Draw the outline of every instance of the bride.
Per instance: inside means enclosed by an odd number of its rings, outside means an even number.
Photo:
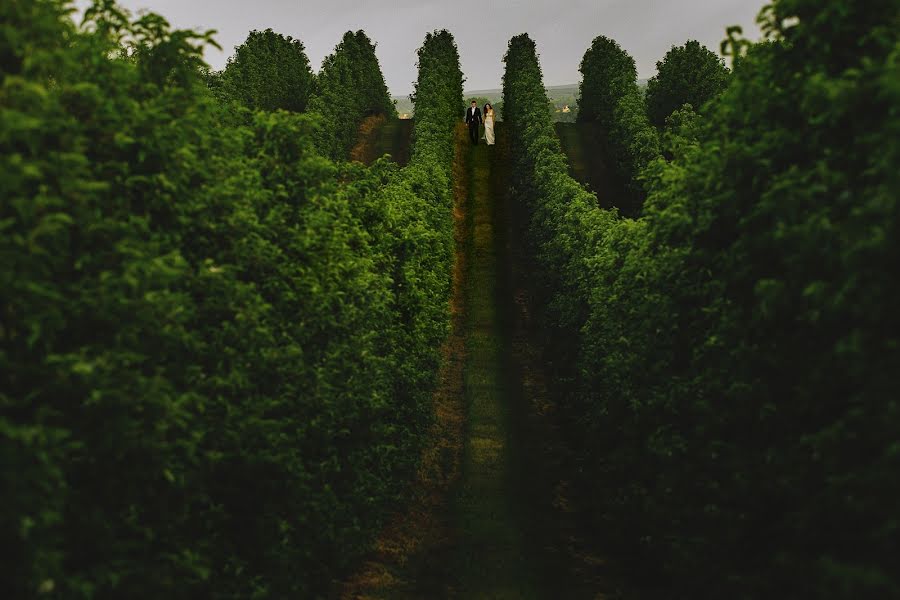
[[[495,141],[494,128],[494,124],[495,120],[493,107],[490,103],[486,103],[484,108],[483,115],[483,120],[485,132],[485,138],[488,145],[494,145]]]

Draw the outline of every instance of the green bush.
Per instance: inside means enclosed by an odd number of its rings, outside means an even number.
[[[597,531],[640,570],[690,598],[816,597],[821,598],[885,598],[900,595],[900,581],[891,561],[896,554],[897,497],[900,487],[896,433],[900,428],[896,371],[900,366],[896,310],[900,289],[892,274],[900,260],[896,163],[898,156],[898,43],[896,2],[859,6],[843,1],[780,0],[763,12],[761,21],[770,40],[753,46],[732,35],[727,48],[737,58],[731,83],[700,119],[685,109],[671,116],[664,141],[674,160],[654,160],[642,174],[649,192],[643,218],[634,222],[602,209],[567,178],[557,142],[547,128],[540,72],[531,40],[519,36],[510,42],[504,85],[506,115],[513,132],[514,180],[532,215],[529,241],[542,268],[538,280],[554,286],[542,306],[549,335],[555,340],[553,368],[585,476],[576,485]]]
[[[579,85],[578,105],[579,109],[578,122],[590,122],[599,121],[605,129],[611,128],[614,121],[614,111],[620,99],[633,87],[637,87],[637,72],[634,59],[620,47],[618,43],[604,36],[598,36],[582,58],[579,69],[582,75],[582,80]]]
[[[245,42],[235,48],[235,53],[229,59],[223,72],[213,75],[213,87],[222,97],[235,99],[248,108],[269,111],[280,109],[295,112],[304,112],[316,83],[303,44],[298,40],[275,33],[270,28],[262,32],[254,30],[249,33]]]
[[[417,125],[436,134],[416,140],[416,160],[403,172],[383,160],[372,168],[331,164],[316,148],[319,117],[279,111],[248,113],[228,127],[233,106],[221,104],[206,88],[201,55],[209,36],[173,30],[156,14],[133,20],[109,1],[89,8],[84,27],[74,27],[61,0],[37,0],[0,6],[0,54],[4,55],[0,100],[0,177],[5,182],[0,204],[0,301],[4,316],[0,330],[0,538],[10,558],[0,584],[10,597],[113,598],[277,598],[325,596],[333,579],[365,553],[386,512],[401,498],[411,478],[427,423],[440,343],[447,330],[452,245],[449,174],[452,136],[462,94],[447,100],[461,84],[420,72],[420,101],[448,108]]]
[[[389,410],[400,436],[394,451],[396,459],[405,465],[406,481],[410,480],[432,415],[431,396],[440,359],[439,350],[449,331],[449,304],[451,291],[454,241],[453,235],[451,169],[454,156],[453,132],[462,104],[462,74],[459,64],[459,54],[452,36],[447,30],[427,34],[419,52],[419,74],[414,93],[417,109],[411,162],[401,170],[387,160],[378,161],[371,171],[378,176],[373,180],[371,176],[347,187],[349,205],[364,225],[376,250],[378,270],[390,275],[393,311],[399,328],[382,352],[390,356],[394,375],[394,398]],[[344,166],[348,172],[367,172],[360,164]]]
[[[695,40],[689,40],[684,46],[672,47],[662,61],[657,62],[657,74],[648,81],[646,96],[647,114],[652,124],[658,128],[662,129],[668,116],[685,104],[701,109],[707,102],[720,94],[727,84],[729,72],[721,58]]]
[[[647,119],[643,93],[638,85],[634,60],[613,40],[600,36],[595,39],[583,58],[580,69],[583,77],[580,87],[578,122],[598,122],[604,135],[608,155],[612,158],[614,170],[624,189],[624,195],[613,202],[627,216],[639,216],[645,193],[638,176],[648,164],[660,154],[659,135]]]
[[[661,155],[660,142],[658,133],[649,123],[646,116],[643,97],[637,86],[631,86],[628,90],[618,101],[614,110],[612,123],[607,137],[614,162],[615,170],[625,182],[626,197],[621,200],[618,205],[622,212],[628,216],[636,216],[640,214],[645,192],[640,176],[650,163]]]

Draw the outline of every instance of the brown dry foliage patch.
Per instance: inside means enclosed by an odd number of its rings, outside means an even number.
[[[387,118],[384,114],[366,117],[360,125],[356,145],[351,149],[350,156],[350,160],[370,164],[376,159],[375,154],[377,134],[379,128],[385,124]]]

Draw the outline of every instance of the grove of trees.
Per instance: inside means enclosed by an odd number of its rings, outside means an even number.
[[[550,122],[534,43],[524,34],[510,41],[504,80],[505,117],[512,131],[515,185],[531,214],[529,237],[540,271],[535,287],[545,291],[543,314],[556,390],[562,395],[579,458],[581,498],[597,532],[649,577],[689,598],[884,598],[900,596],[900,579],[896,568],[900,454],[896,450],[900,423],[900,324],[897,313],[900,218],[898,175],[898,6],[895,1],[775,0],[759,17],[768,40],[753,45],[731,30],[725,49],[735,62],[729,83],[699,116],[689,109],[674,111],[663,140],[671,161],[658,157],[658,141],[643,132],[613,143],[630,144],[635,181],[648,194],[641,219],[630,219],[597,207],[596,199],[570,178]],[[629,93],[635,71],[612,42],[598,37],[583,64],[582,116],[599,119],[613,132],[624,115],[636,121],[643,105]]]
[[[426,427],[440,344],[447,332],[452,246],[451,187],[452,129],[462,113],[462,80],[453,38],[445,32],[429,35],[419,54],[418,110],[413,161],[403,170],[383,159],[370,168],[328,160],[344,142],[322,149],[319,136],[330,114],[289,112],[303,107],[263,93],[265,78],[305,72],[301,46],[272,33],[253,34],[223,75],[231,98],[209,76],[200,54],[210,35],[174,30],[157,14],[133,18],[110,2],[96,2],[76,27],[62,0],[34,0],[0,4],[2,70],[0,88],[0,228],[0,403],[0,538],[7,558],[0,585],[8,597],[113,598],[275,598],[324,596],[334,578],[366,552],[386,512],[403,496],[414,472]],[[380,72],[355,79],[330,79],[327,66],[312,102],[329,94],[366,99],[344,118],[388,108]],[[365,50],[334,54],[353,74],[373,69],[363,33],[345,37]]]

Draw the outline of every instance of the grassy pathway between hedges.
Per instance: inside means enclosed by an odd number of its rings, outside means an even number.
[[[609,600],[627,597],[606,560],[596,552],[603,542],[594,534],[587,534],[572,494],[570,479],[578,464],[577,450],[571,447],[557,401],[548,386],[533,307],[537,306],[534,271],[525,243],[526,212],[510,186],[511,157],[505,124],[497,123],[497,146],[469,146],[466,167],[470,220],[464,253],[468,257],[465,281],[467,304],[465,391],[467,407],[467,428],[461,480],[454,507],[457,558],[451,597],[463,599],[532,599]]]
[[[607,565],[592,552],[570,497],[568,475],[578,462],[567,442],[553,396],[548,390],[532,312],[535,305],[532,272],[523,241],[524,211],[509,189],[510,155],[502,122],[497,125],[497,146],[470,146],[464,128],[458,129],[454,174],[457,259],[454,278],[453,331],[444,349],[445,365],[435,398],[436,424],[411,505],[400,510],[379,539],[373,557],[341,588],[341,598],[398,600],[455,598],[464,599],[612,599],[621,597],[607,581]]]
[[[469,293],[465,391],[468,410],[468,426],[461,484],[456,503],[457,523],[459,534],[459,598],[537,598],[526,550],[525,534],[516,509],[524,499],[517,497],[516,457],[512,446],[511,383],[505,368],[509,351],[509,329],[504,315],[506,254],[503,243],[503,201],[496,196],[502,187],[497,180],[497,165],[508,158],[498,155],[506,146],[490,147],[483,143],[470,149],[467,168],[472,219],[472,228],[467,250],[471,257],[467,282]]]

